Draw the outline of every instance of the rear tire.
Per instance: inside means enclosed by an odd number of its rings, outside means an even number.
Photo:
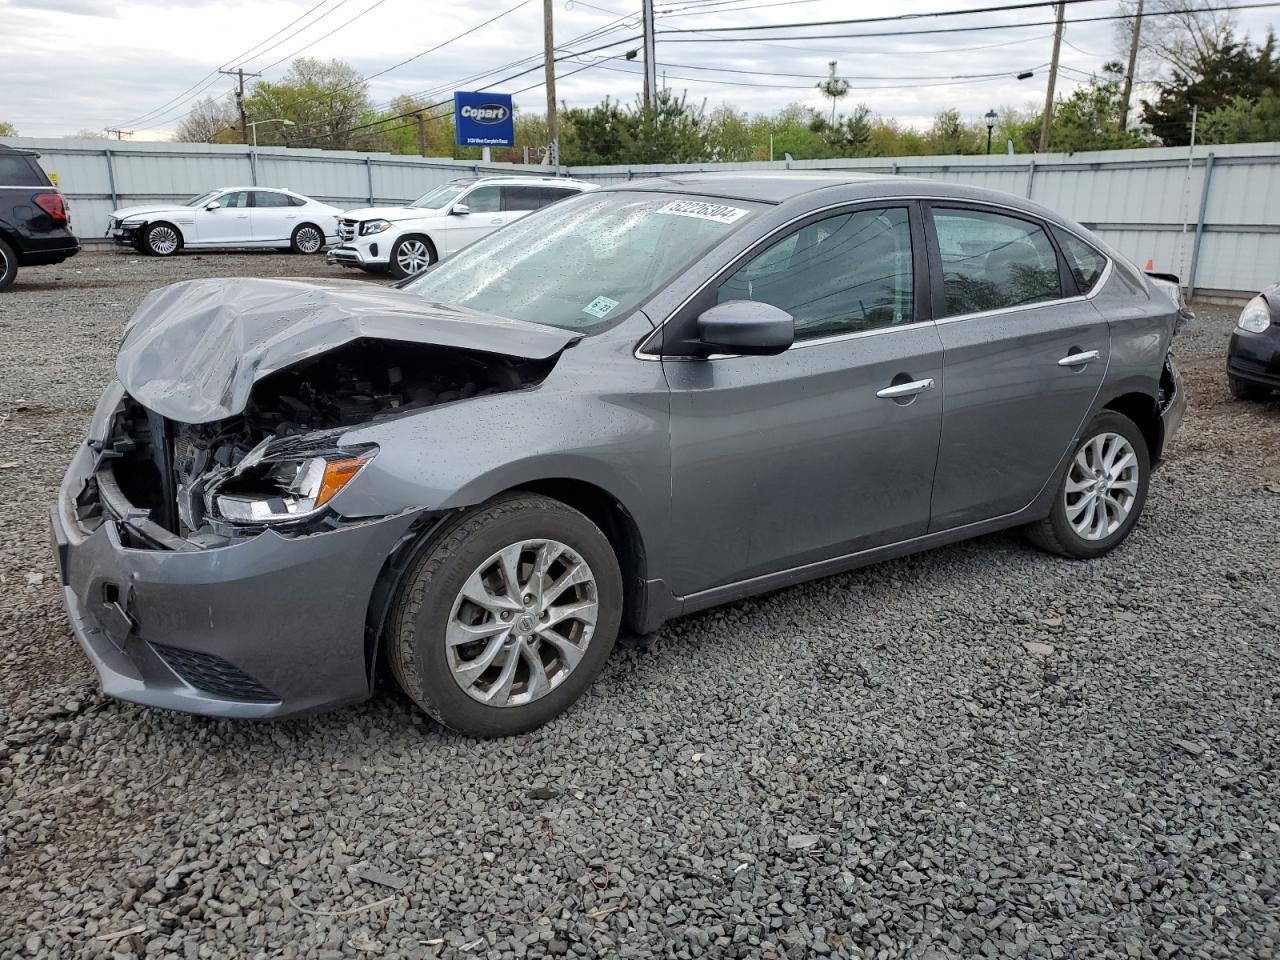
[[[307,255],[318,254],[323,250],[325,238],[323,231],[313,224],[305,223],[298,226],[293,232],[291,239],[290,248],[294,254]]]
[[[607,538],[586,516],[558,501],[540,495],[518,492],[500,496],[468,513],[436,536],[407,573],[388,623],[387,650],[390,669],[403,690],[423,710],[449,728],[476,737],[510,736],[535,729],[565,711],[580,697],[601,670],[615,642],[621,618],[623,591],[618,563]]]
[[[415,235],[410,235],[398,239],[392,248],[389,260],[389,271],[396,279],[403,279],[420,272],[436,262],[438,258],[434,247],[426,237]]]
[[[149,255],[160,257],[167,257],[176,254],[182,247],[183,243],[182,236],[177,227],[165,222],[158,222],[147,227],[142,240],[142,249]]]
[[[1091,559],[1108,553],[1126,539],[1141,514],[1147,496],[1150,472],[1150,460],[1145,438],[1134,422],[1116,411],[1104,410],[1091,422],[1074,450],[1056,490],[1050,515],[1045,519],[1024,529],[1028,538],[1041,549],[1076,559]]]
[[[0,238],[0,291],[14,283],[18,270],[18,261],[16,253],[6,241]]]
[[[1267,399],[1271,392],[1270,388],[1245,381],[1228,375],[1228,385],[1232,396],[1239,400],[1255,402]]]

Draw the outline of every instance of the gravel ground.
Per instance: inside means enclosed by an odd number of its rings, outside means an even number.
[[[1168,464],[1154,479],[1145,517],[1126,547],[1086,565],[1039,554],[1011,532],[783,591],[671,623],[653,638],[624,640],[583,703],[538,733],[502,742],[472,742],[437,728],[388,685],[371,702],[315,718],[251,725],[168,714],[104,700],[66,625],[48,552],[44,512],[110,370],[120,327],[149,288],[192,275],[333,273],[315,260],[271,254],[150,259],[97,253],[27,272],[0,300],[0,583],[0,826],[0,956],[300,957],[647,956],[678,957],[1274,957],[1280,950],[1280,778],[1277,767],[1280,590],[1280,403],[1251,406],[1230,399],[1221,370],[1234,310],[1208,307],[1176,344],[1193,403]]]

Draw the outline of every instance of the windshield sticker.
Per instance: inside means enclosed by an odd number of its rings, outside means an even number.
[[[748,213],[746,209],[720,204],[698,201],[682,200],[671,202],[658,209],[655,213],[681,216],[714,221],[720,223],[731,224]]]
[[[599,296],[592,301],[582,312],[589,314],[598,318],[603,318],[617,306],[620,302],[603,296]]]

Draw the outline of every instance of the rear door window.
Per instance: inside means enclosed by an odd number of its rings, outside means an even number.
[[[259,208],[272,207],[285,207],[289,205],[289,200],[287,196],[283,194],[269,191],[254,191],[254,206]]]
[[[501,186],[502,201],[502,210],[507,211],[529,211],[537,209],[543,204],[541,197],[541,189],[535,186],[519,185],[505,186]]]
[[[1100,278],[1106,266],[1107,257],[1075,235],[1055,226],[1052,229],[1081,293],[1086,294],[1091,292]]]
[[[0,153],[0,186],[23,186],[42,187],[51,185],[33,158],[20,154]]]
[[[1035,222],[985,211],[934,207],[932,217],[942,262],[945,303],[941,316],[955,316],[1016,307],[1059,299],[1063,296],[1056,252],[1043,228]]]

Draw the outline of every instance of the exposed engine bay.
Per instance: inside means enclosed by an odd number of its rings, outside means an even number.
[[[267,526],[314,519],[329,498],[377,452],[373,447],[339,447],[339,439],[352,427],[434,406],[533,386],[545,379],[558,358],[527,360],[464,349],[362,338],[268,376],[255,384],[248,404],[240,415],[209,423],[185,424],[164,418],[127,397],[102,452],[126,501],[149,510],[151,520],[173,534],[200,546],[216,546],[240,536],[256,534]]]

